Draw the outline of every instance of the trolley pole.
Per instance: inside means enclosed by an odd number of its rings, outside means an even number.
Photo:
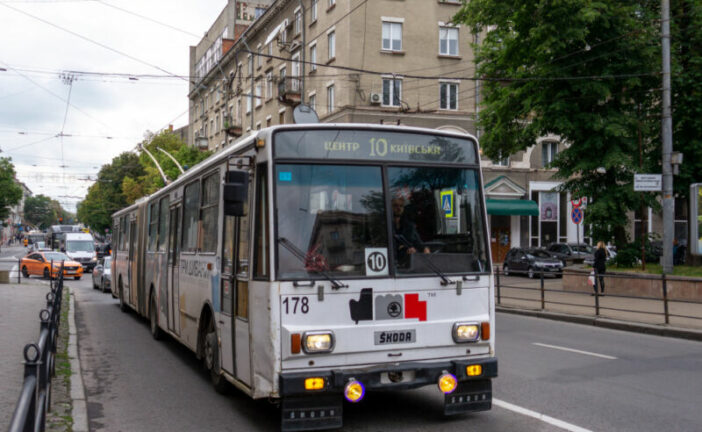
[[[671,79],[670,56],[670,19],[669,0],[661,0],[662,55],[662,171],[663,201],[663,255],[662,270],[665,275],[673,272],[673,255],[672,251],[674,232],[674,213],[673,180],[671,161],[672,151],[672,124],[671,101]]]

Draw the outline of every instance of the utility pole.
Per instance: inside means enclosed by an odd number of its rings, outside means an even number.
[[[672,147],[671,79],[670,56],[670,11],[669,0],[661,0],[662,59],[662,156],[663,210],[663,256],[662,269],[664,274],[672,273],[673,268],[674,211],[673,180],[671,161]]]

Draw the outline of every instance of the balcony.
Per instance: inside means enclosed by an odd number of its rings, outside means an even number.
[[[284,77],[278,83],[278,99],[281,103],[292,106],[298,105],[301,101],[300,78],[296,77]]]
[[[234,137],[240,137],[243,132],[242,125],[237,122],[225,121],[223,125],[223,130],[227,136]]]

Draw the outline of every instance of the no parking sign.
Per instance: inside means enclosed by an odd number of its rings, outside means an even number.
[[[584,213],[582,209],[578,207],[574,207],[571,212],[571,220],[572,220],[574,224],[580,224],[584,218]]]

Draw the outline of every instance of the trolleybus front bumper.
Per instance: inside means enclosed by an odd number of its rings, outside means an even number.
[[[457,379],[457,385],[454,391],[445,395],[444,414],[448,415],[487,410],[491,409],[492,393],[491,379],[497,377],[497,358],[457,360],[425,363],[421,362],[398,363],[355,369],[338,369],[301,373],[284,373],[280,375],[281,416],[283,430],[303,430],[322,429],[342,426],[342,406],[344,391],[347,384],[353,380],[361,383],[365,391],[398,390],[411,389],[429,385],[437,385],[439,377],[447,373],[451,374]],[[321,378],[324,384],[322,388],[311,390],[306,389],[305,381],[311,378]],[[480,365],[480,375],[469,376],[467,369]]]

